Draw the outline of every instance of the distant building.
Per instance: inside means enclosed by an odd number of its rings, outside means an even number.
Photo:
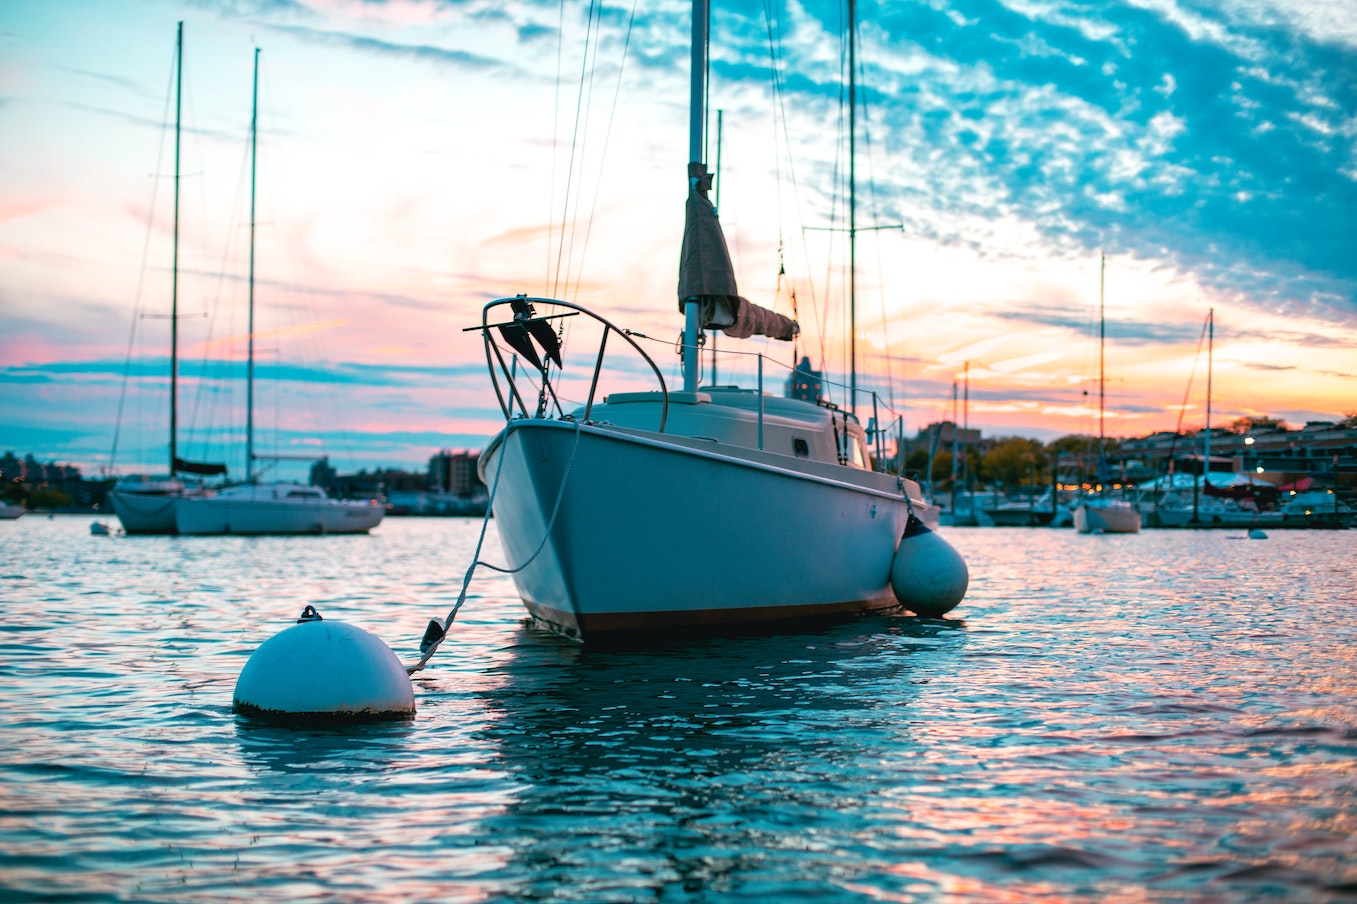
[[[310,485],[320,487],[332,492],[338,484],[338,475],[336,470],[330,463],[327,457],[323,457],[311,466],[309,479]]]
[[[823,372],[814,370],[811,365],[809,357],[805,356],[793,371],[788,380],[786,388],[786,397],[814,403],[818,403],[822,397],[823,385]]]
[[[430,458],[428,469],[429,487],[460,496],[472,496],[486,489],[477,472],[478,453],[471,451],[456,451],[442,450]]]
[[[964,447],[969,446],[984,446],[987,450],[989,443],[982,438],[981,429],[961,428],[954,422],[949,420],[932,423],[919,430],[913,441],[909,443],[910,450],[920,448],[934,452],[944,450],[950,452],[954,444]]]
[[[25,472],[23,462],[10,450],[0,460],[0,481],[13,482],[23,480]]]
[[[30,453],[21,460],[11,451],[0,457],[0,498],[25,502],[29,507],[60,511],[81,511],[98,510],[103,504],[111,480],[85,480],[78,467],[53,462],[43,464]]]
[[[1357,472],[1357,428],[1326,422],[1309,422],[1299,430],[1269,427],[1257,428],[1241,434],[1219,427],[1211,428],[1210,471],[1232,471],[1273,474],[1284,481],[1303,475],[1323,477],[1329,485],[1350,486]],[[1201,473],[1206,439],[1204,429],[1187,434],[1161,432],[1145,437],[1120,441],[1117,457],[1143,459],[1156,474],[1167,473],[1169,462],[1173,462],[1174,470],[1181,473]]]

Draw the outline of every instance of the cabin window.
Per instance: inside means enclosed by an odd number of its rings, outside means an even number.
[[[854,467],[867,468],[868,455],[865,449],[861,438],[854,436],[850,438],[850,462]]]
[[[798,437],[793,439],[793,448],[794,454],[798,457],[805,458],[809,456],[809,443],[803,438]]]

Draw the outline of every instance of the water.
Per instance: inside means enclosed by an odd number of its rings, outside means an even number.
[[[371,537],[229,538],[90,537],[87,516],[0,522],[0,725],[0,898],[86,901],[344,900],[363,901],[1357,901],[1357,662],[1354,658],[1357,532],[1274,531],[1268,540],[1245,540],[1242,532],[1146,532],[1133,536],[1082,536],[1052,529],[944,529],[972,566],[972,591],[950,622],[884,616],[770,636],[718,638],[630,651],[596,652],[530,628],[506,578],[479,576],[448,641],[417,680],[414,722],[311,732],[251,726],[229,712],[235,678],[257,645],[292,622],[305,604],[376,632],[409,662],[427,621],[451,608],[476,541],[479,520],[388,520]],[[486,552],[500,559],[492,524]]]

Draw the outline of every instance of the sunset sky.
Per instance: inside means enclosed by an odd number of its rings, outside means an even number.
[[[382,466],[421,467],[438,448],[479,448],[501,423],[474,325],[486,300],[522,292],[575,300],[655,340],[647,347],[672,384],[678,382],[676,280],[686,186],[689,12],[686,3],[382,2],[378,0],[224,0],[217,2],[16,1],[0,4],[0,449],[78,465],[87,473],[165,471],[173,178],[173,78],[176,23],[185,31],[180,243],[181,453],[242,467],[252,58],[260,47],[258,215],[256,248],[257,442],[266,452],[325,454],[343,471]],[[857,284],[859,380],[903,411],[908,433],[952,415],[953,384],[969,369],[969,423],[991,435],[1056,436],[1097,431],[1099,256],[1105,252],[1107,434],[1127,437],[1175,427],[1203,424],[1207,360],[1197,351],[1207,310],[1215,309],[1212,423],[1265,414],[1297,426],[1357,411],[1357,3],[1352,0],[1147,0],[1118,4],[1023,0],[861,0]],[[840,3],[715,0],[712,16],[711,108],[722,110],[719,206],[743,295],[788,314],[793,287],[804,334],[799,345],[718,339],[720,350],[766,351],[774,376],[801,353],[845,383],[843,48]],[[749,377],[748,357],[722,364],[721,382]]]

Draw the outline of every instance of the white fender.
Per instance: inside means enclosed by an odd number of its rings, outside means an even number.
[[[964,559],[951,545],[911,513],[899,546],[894,556],[891,569],[891,585],[896,598],[906,608],[924,617],[940,617],[954,608],[963,598],[968,587],[969,573]]]
[[[411,680],[393,651],[378,636],[343,622],[322,620],[309,605],[302,620],[264,642],[247,661],[234,689],[233,712],[274,721],[334,720],[365,721],[414,718],[415,705]]]

